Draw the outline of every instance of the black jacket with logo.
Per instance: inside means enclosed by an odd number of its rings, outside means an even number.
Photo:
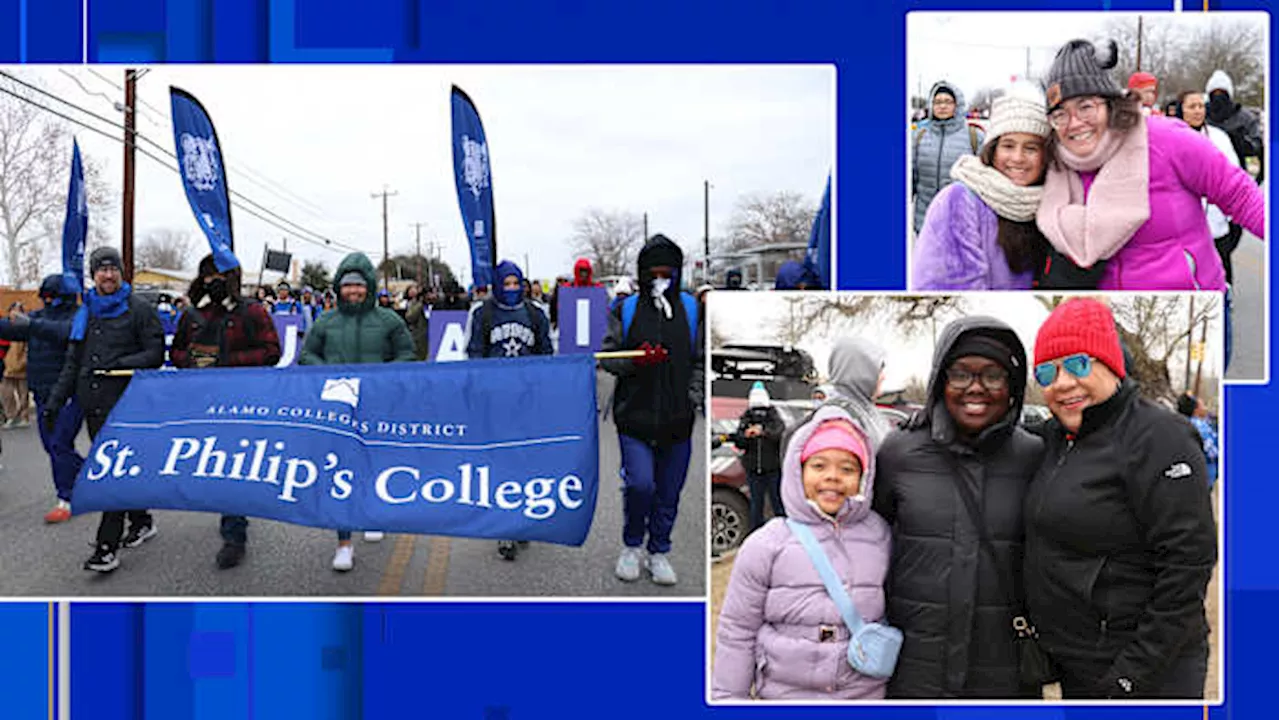
[[[1024,579],[1029,609],[1045,648],[1062,662],[1109,663],[1110,669],[1099,680],[1100,687],[1128,686],[1134,695],[1161,683],[1164,668],[1192,643],[1204,643],[1208,630],[1204,612],[1205,595],[1217,557],[1217,536],[1208,487],[1206,466],[1198,434],[1186,419],[1139,396],[1137,386],[1127,379],[1109,400],[1085,410],[1079,433],[1069,434],[1056,419],[1045,426],[1046,455],[1025,499],[1027,530]]]

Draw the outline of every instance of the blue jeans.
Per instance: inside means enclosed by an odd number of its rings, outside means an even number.
[[[651,553],[665,553],[670,551],[672,531],[677,517],[679,498],[686,477],[691,456],[691,441],[687,440],[671,447],[657,447],[635,438],[619,434],[621,452],[624,501],[624,517],[623,540],[626,547],[640,547],[648,536],[647,550]]]
[[[40,437],[44,449],[49,456],[52,468],[52,475],[58,499],[70,502],[75,481],[85,460],[75,450],[75,440],[83,423],[84,415],[77,399],[73,396],[69,403],[61,409],[52,432],[46,430],[43,422],[38,422]],[[36,405],[36,418],[42,417],[45,400],[38,394],[35,399]]]

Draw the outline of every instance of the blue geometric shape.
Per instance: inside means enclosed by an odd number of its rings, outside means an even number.
[[[296,43],[296,0],[270,0],[270,49],[269,58],[271,62],[317,62],[340,63],[385,63],[393,60],[393,51],[389,48],[299,48]]]
[[[165,38],[164,33],[121,34],[103,34],[96,36],[91,52],[95,63],[151,63],[164,61]]]
[[[78,63],[84,61],[83,35],[84,21],[84,6],[82,0],[22,0],[26,3],[25,46],[25,62],[40,63]]]
[[[213,18],[212,36],[213,40],[213,60],[217,62],[265,62],[269,60],[269,13],[268,0],[218,0]]]
[[[346,669],[347,665],[347,649],[342,646],[330,645],[321,648],[321,669],[327,671],[342,671]]]
[[[167,0],[165,7],[165,62],[207,62],[213,60],[213,42],[212,33],[214,28],[212,0]]]
[[[189,674],[192,679],[215,677],[233,677],[236,673],[236,638],[234,632],[222,631],[193,631],[190,635],[188,655]]]

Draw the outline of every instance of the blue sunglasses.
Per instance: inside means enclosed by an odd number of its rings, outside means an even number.
[[[1065,357],[1061,361],[1061,367],[1074,377],[1079,378],[1087,377],[1091,373],[1092,359],[1089,355],[1081,353]],[[1054,382],[1058,375],[1058,364],[1054,362],[1046,362],[1034,366],[1034,376],[1038,384],[1042,387],[1048,387]]]

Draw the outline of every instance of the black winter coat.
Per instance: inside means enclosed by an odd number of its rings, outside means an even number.
[[[886,591],[888,623],[904,632],[905,641],[887,693],[889,698],[1040,698],[1042,689],[1020,686],[1012,620],[1021,598],[1009,598],[1004,589],[1010,580],[1018,593],[1024,540],[1023,496],[1043,454],[1043,441],[1018,427],[1025,386],[1025,351],[1012,330],[991,318],[969,317],[949,325],[938,345],[927,408],[917,413],[904,429],[891,431],[876,455],[877,471],[873,508],[891,524],[893,547]],[[1013,403],[1005,417],[968,443],[960,438],[942,397],[945,380],[942,360],[962,334],[974,331],[998,337],[1022,359],[1009,381]],[[959,482],[971,488],[997,558],[981,548],[979,532],[960,494]]]
[[[742,462],[744,469],[749,473],[757,475],[775,474],[781,470],[781,443],[783,434],[786,428],[781,416],[776,408],[770,407],[749,408],[740,418],[737,431],[730,439],[736,447],[743,451]],[[746,437],[745,430],[752,425],[762,425],[763,434],[755,437]]]
[[[163,364],[165,349],[164,335],[159,317],[153,306],[136,296],[130,296],[128,310],[115,318],[89,317],[83,341],[70,341],[61,372],[50,396],[50,407],[60,407],[75,393],[78,398],[91,432],[100,428],[128,385],[129,377],[109,377],[94,375],[99,370],[136,369],[158,368]]]
[[[1070,434],[1054,419],[1046,427],[1047,453],[1026,498],[1027,536],[1025,583],[1029,608],[1045,648],[1058,660],[1110,667],[1099,679],[1099,696],[1124,695],[1140,696],[1163,683],[1168,662],[1207,638],[1204,600],[1217,555],[1217,535],[1208,488],[1206,465],[1198,432],[1182,417],[1140,397],[1136,385],[1127,380],[1110,400],[1086,409],[1078,434]],[[1198,697],[1204,680],[1199,688],[1188,688],[1182,697]]]
[[[28,342],[28,361],[27,374],[30,391],[42,402],[48,397],[59,376],[65,358],[72,322],[78,306],[71,301],[57,306],[49,306],[33,311],[29,316],[30,322],[25,327],[16,326],[6,319],[0,319],[0,337],[7,340]]]

